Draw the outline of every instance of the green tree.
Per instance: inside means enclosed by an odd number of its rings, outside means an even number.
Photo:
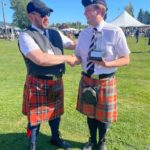
[[[125,8],[125,9],[130,15],[134,17],[134,9],[132,3],[130,2]]]
[[[144,16],[144,11],[141,9],[140,8],[138,15],[137,19],[139,20],[137,21],[143,22]]]
[[[146,24],[150,24],[150,13],[147,11],[145,11],[144,16],[144,23]]]
[[[26,6],[28,2],[28,0],[10,0],[11,7],[10,8],[14,10],[13,17],[13,24],[21,28],[22,29],[26,28],[29,24],[30,24],[26,14]]]
[[[143,11],[141,8],[140,11],[139,11],[137,19],[141,22],[145,24],[150,24],[150,12],[148,11]]]

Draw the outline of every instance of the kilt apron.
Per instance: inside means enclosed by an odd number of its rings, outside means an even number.
[[[63,83],[62,79],[56,80],[48,80],[38,79],[34,77],[30,76],[27,76],[26,81],[24,86],[23,105],[22,110],[23,114],[27,116],[28,117],[28,121],[30,122],[32,126],[38,125],[39,123],[47,121],[52,120],[60,116],[64,113],[64,102],[63,104],[64,98],[64,94]]]
[[[117,98],[116,85],[116,81],[115,77],[112,77],[98,80],[94,79],[84,76],[82,76],[79,87],[77,103],[77,110],[81,113],[89,117],[91,117],[97,119],[98,121],[105,122],[113,122],[117,121],[117,104],[116,100]],[[96,105],[86,103],[82,98],[81,100],[81,94],[85,86],[86,88],[87,86],[91,86],[91,87],[95,86],[99,87],[98,90],[98,96]]]

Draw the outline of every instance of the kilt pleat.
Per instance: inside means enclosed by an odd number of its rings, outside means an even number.
[[[78,96],[77,101],[77,105],[76,109],[83,114],[89,117],[95,118],[100,121],[103,122],[113,122],[117,121],[117,96],[116,85],[116,81],[115,77],[112,77],[104,79],[98,80],[89,78],[85,76],[82,76],[79,86]],[[98,92],[98,98],[97,103],[96,105],[88,104],[80,98],[84,87],[88,87],[89,86],[93,87],[95,86],[99,87]]]
[[[64,113],[64,94],[63,83],[62,79],[56,80],[45,80],[36,78],[31,76],[27,76],[26,81],[24,86],[23,103],[22,111],[24,115],[25,115],[28,117],[28,121],[32,124],[30,125],[36,125],[42,122],[52,120],[60,116]]]

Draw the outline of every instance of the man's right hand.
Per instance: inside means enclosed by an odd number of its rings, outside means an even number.
[[[67,63],[72,67],[73,67],[81,60],[77,59],[79,58],[74,55],[68,55],[67,58]]]

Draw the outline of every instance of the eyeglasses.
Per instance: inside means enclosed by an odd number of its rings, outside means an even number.
[[[50,16],[50,12],[46,13],[44,13],[40,14],[41,18],[45,17],[46,16],[50,17],[48,16]]]
[[[43,17],[48,16],[49,17],[50,16],[50,12],[44,13],[42,13],[32,12],[32,14],[38,15],[42,18],[45,18]]]

